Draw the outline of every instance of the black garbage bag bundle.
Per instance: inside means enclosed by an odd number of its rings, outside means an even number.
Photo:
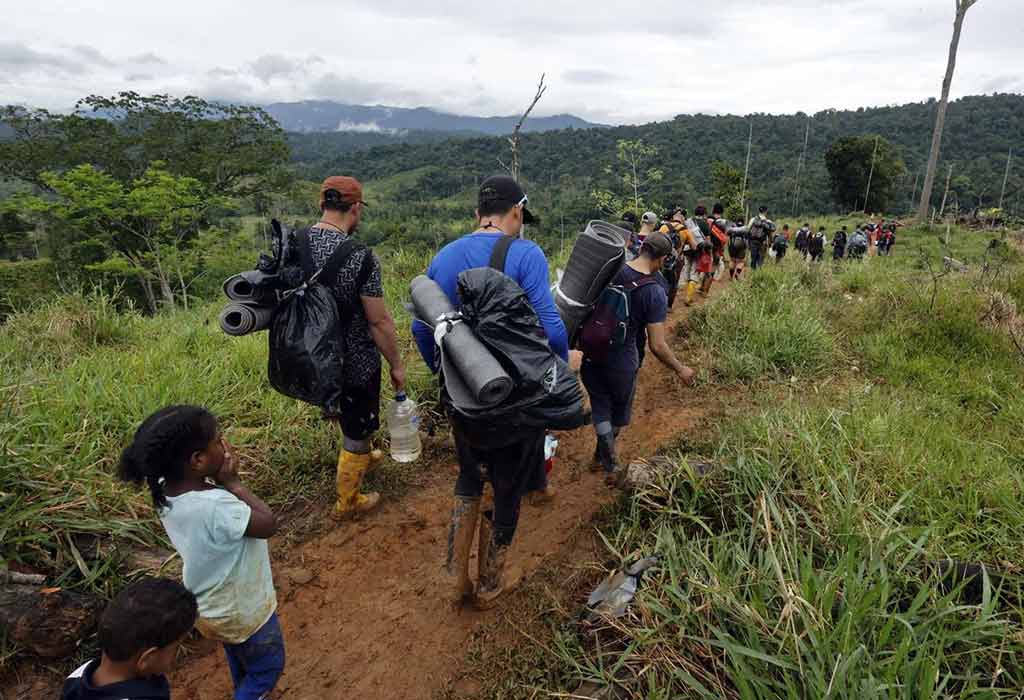
[[[321,269],[314,269],[307,228],[296,233],[296,243],[301,263],[301,284],[283,294],[275,309],[269,330],[268,378],[275,391],[322,408],[329,414],[338,415],[341,407],[344,361],[344,332],[350,322],[353,309],[339,306],[331,289],[341,267],[353,253],[365,246],[350,238],[338,245]],[[281,275],[286,279],[294,280],[296,269],[284,268]]]
[[[520,286],[508,276],[492,268],[476,268],[461,272],[457,288],[461,303],[461,316],[512,379],[514,389],[500,404],[472,409],[456,406],[455,410],[469,420],[495,424],[532,426],[556,430],[571,430],[586,424],[588,417],[584,409],[583,393],[577,378],[566,362],[552,351],[540,320]]]

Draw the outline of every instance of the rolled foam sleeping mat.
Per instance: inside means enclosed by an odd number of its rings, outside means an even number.
[[[275,308],[267,306],[259,306],[254,304],[242,302],[232,302],[225,306],[219,317],[219,323],[221,328],[226,334],[234,336],[243,336],[269,328]]]
[[[226,280],[222,286],[225,296],[232,301],[241,302],[262,302],[273,298],[273,292],[272,281],[278,277],[256,270],[235,274]]]
[[[466,323],[457,321],[443,338],[441,350],[442,368],[448,393],[457,407],[473,410],[498,405],[507,398],[514,388],[512,379]],[[422,274],[413,279],[410,285],[412,303],[418,318],[432,327],[436,326],[439,318],[456,311],[438,284]]]
[[[555,294],[556,305],[566,326],[570,339],[574,336],[578,327],[602,292],[611,282],[625,262],[625,246],[629,238],[629,232],[610,223],[595,220],[588,223],[587,227],[576,239],[563,275]]]

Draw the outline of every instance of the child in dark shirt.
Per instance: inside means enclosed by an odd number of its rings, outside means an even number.
[[[196,597],[180,584],[166,579],[148,578],[126,587],[108,606],[101,619],[98,635],[102,656],[85,664],[70,675],[66,681],[61,696],[62,700],[166,700],[170,698],[170,688],[165,675],[173,666],[179,645],[193,628],[198,615]]]

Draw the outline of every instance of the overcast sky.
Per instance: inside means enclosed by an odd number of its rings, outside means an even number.
[[[787,113],[922,101],[939,93],[952,25],[954,0],[637,0],[633,2],[536,0],[503,3],[457,0],[177,0],[159,3],[142,0],[31,0],[0,12],[0,102],[64,109],[88,93],[164,92],[259,103],[319,98],[358,104],[429,106],[457,113],[491,116],[522,111],[543,71],[551,84],[537,114],[567,112],[606,123],[639,123],[686,113]],[[1024,0],[982,0],[968,13],[953,89],[953,95],[1024,91]]]

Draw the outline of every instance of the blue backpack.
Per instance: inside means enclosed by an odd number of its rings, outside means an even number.
[[[625,285],[610,285],[603,291],[595,304],[591,313],[583,324],[579,335],[578,348],[583,352],[585,357],[600,364],[606,362],[613,352],[624,347],[628,334],[631,309],[631,294],[636,290],[649,284],[656,283],[656,279],[649,274]]]

